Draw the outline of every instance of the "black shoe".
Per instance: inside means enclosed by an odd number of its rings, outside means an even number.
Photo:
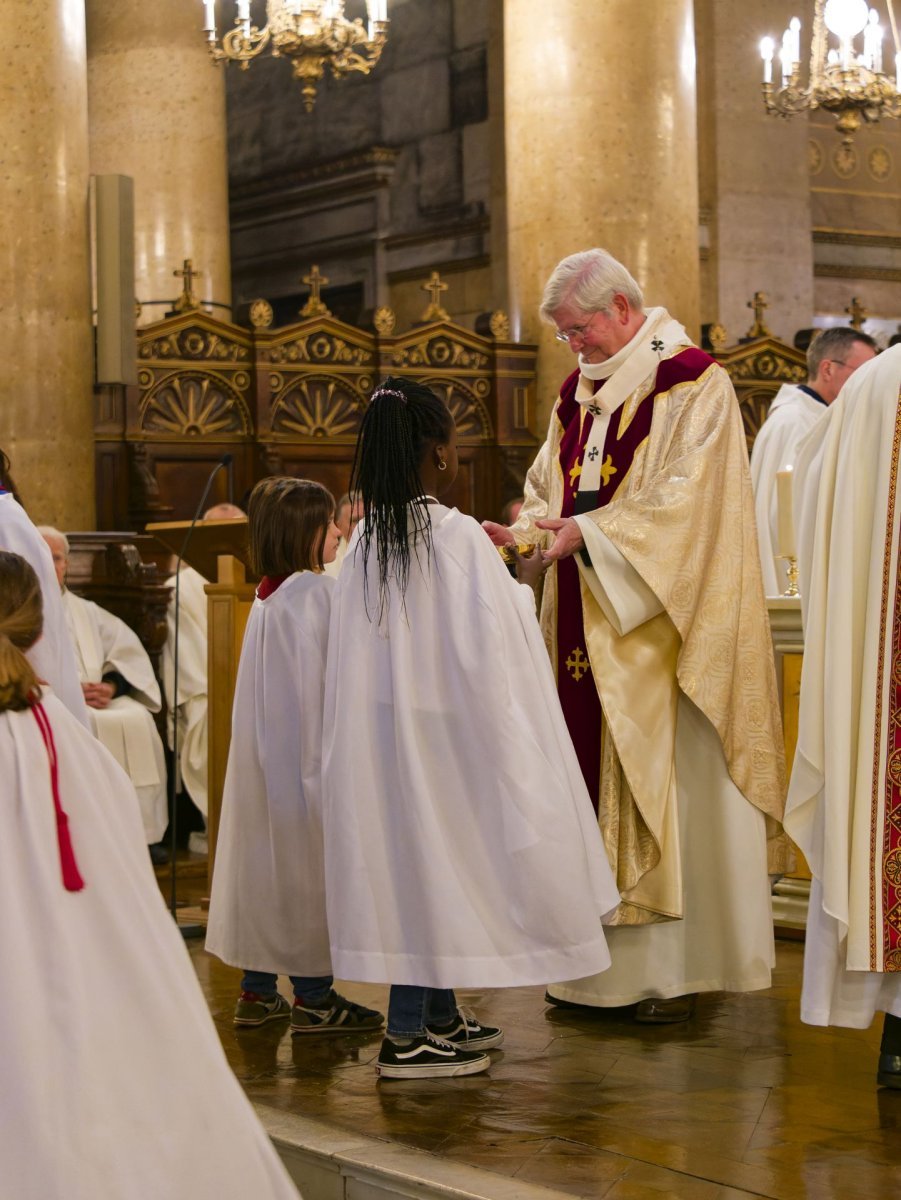
[[[653,997],[640,1001],[635,1011],[635,1020],[640,1023],[655,1024],[664,1024],[684,1022],[690,1019],[694,1012],[696,998],[696,994],[688,994],[664,999]]]
[[[378,1075],[387,1078],[425,1078],[466,1075],[482,1072],[490,1066],[491,1061],[488,1055],[482,1052],[465,1051],[447,1041],[427,1033],[403,1042],[395,1042],[386,1037],[383,1041],[375,1068]]]
[[[501,1029],[481,1025],[472,1013],[467,1013],[459,1009],[457,1015],[446,1025],[431,1024],[427,1031],[442,1040],[466,1050],[477,1050],[481,1051],[501,1046],[505,1036]]]
[[[152,864],[155,866],[160,866],[168,864],[170,860],[169,852],[166,846],[161,843],[147,845]]]
[[[877,1086],[901,1090],[901,1055],[886,1054],[882,1053],[879,1057],[877,1080]]]

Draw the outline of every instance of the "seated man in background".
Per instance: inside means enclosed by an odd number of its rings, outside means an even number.
[[[183,560],[179,569],[179,586],[178,693],[176,702],[174,653],[175,635],[175,574],[166,581],[173,590],[167,614],[168,635],[162,651],[161,671],[168,712],[167,730],[169,747],[173,749],[176,718],[180,783],[205,821],[208,812],[207,635],[207,598],[204,590],[207,580]],[[203,521],[247,520],[245,512],[234,504],[220,503],[204,512]],[[208,850],[206,831],[191,833],[188,844],[192,852],[205,854]]]
[[[151,662],[137,635],[121,620],[99,606],[72,593],[65,587],[70,544],[62,532],[46,526],[38,528],[50,550],[63,598],[63,609],[74,646],[82,690],[96,735],[130,777],[138,797],[145,836],[153,863],[162,864],[169,860],[166,850],[160,843],[168,825],[167,780],[163,745],[151,714],[161,709],[161,695]]]

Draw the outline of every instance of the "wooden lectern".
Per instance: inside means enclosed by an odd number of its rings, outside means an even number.
[[[184,560],[206,579],[207,606],[208,785],[208,887],[212,884],[216,842],[231,732],[231,717],[237,671],[246,623],[255,596],[255,583],[247,580],[247,524],[240,520],[196,522]],[[149,524],[146,528],[177,556],[191,522]]]

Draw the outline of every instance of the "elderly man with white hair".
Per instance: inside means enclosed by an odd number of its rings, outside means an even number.
[[[774,950],[767,858],[769,834],[774,868],[784,850],[780,824],[786,784],[774,665],[758,555],[746,444],[736,398],[725,370],[693,344],[683,327],[663,308],[645,308],[639,284],[608,252],[598,249],[572,255],[558,264],[546,286],[540,315],[579,358],[554,407],[547,438],[526,478],[524,506],[512,527],[484,523],[495,544],[544,543],[547,572],[540,619],[557,676],[558,691],[622,898],[607,934],[613,965],[602,975],[550,987],[547,999],[560,1006],[616,1007],[635,1004],[637,1020],[659,1023],[688,1019],[697,992],[754,990],[769,987]]]
[[[120,619],[94,603],[75,595],[65,586],[70,544],[64,533],[47,526],[38,528],[51,552],[62,595],[65,617],[75,650],[82,690],[96,735],[130,777],[137,795],[146,839],[154,863],[167,861],[166,850],[159,845],[168,824],[167,783],[164,749],[152,715],[161,708],[161,693],[148,655],[136,634]]]

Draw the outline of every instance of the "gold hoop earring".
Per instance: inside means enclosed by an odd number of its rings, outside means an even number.
[[[443,460],[439,460],[437,466],[438,471],[443,471],[447,469],[447,463]]]

